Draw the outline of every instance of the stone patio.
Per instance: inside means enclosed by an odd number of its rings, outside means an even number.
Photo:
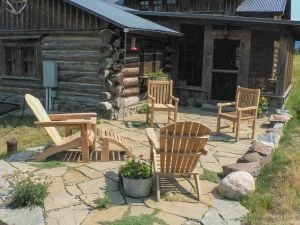
[[[163,177],[161,181],[162,187],[162,197],[166,193],[170,196],[172,201],[162,200],[156,203],[154,195],[143,199],[135,199],[125,196],[120,189],[118,183],[118,167],[125,162],[119,161],[82,163],[74,162],[64,162],[64,166],[51,169],[38,170],[33,163],[16,162],[12,161],[6,164],[4,173],[11,173],[16,169],[26,172],[31,172],[40,176],[46,175],[51,177],[52,182],[49,188],[49,194],[45,202],[45,215],[44,222],[34,217],[34,221],[41,221],[37,224],[60,225],[92,225],[104,221],[114,221],[121,218],[124,213],[130,208],[132,215],[150,214],[156,209],[161,209],[157,216],[172,225],[181,224],[199,224],[202,219],[204,224],[212,224],[209,219],[214,218],[216,213],[219,217],[226,218],[226,214],[221,216],[220,212],[226,212],[230,218],[229,224],[239,224],[240,218],[248,211],[237,203],[221,199],[216,190],[218,184],[207,181],[201,181],[202,195],[202,202],[197,202],[193,181],[187,177]],[[223,171],[221,166],[234,163],[249,150],[252,140],[247,139],[247,135],[241,135],[241,141],[235,143],[230,127],[221,135],[212,134],[208,143],[209,153],[201,158],[199,165],[200,172],[205,169],[219,173]],[[113,121],[102,120],[98,127],[112,130],[118,134],[127,138],[132,146],[135,155],[143,154],[145,158],[149,158],[149,145],[146,134],[145,114],[126,116],[123,120]],[[192,108],[184,107],[179,114],[179,121],[189,120],[201,122],[211,128],[214,133],[216,129],[216,113],[208,111],[200,111],[200,108]],[[106,194],[111,198],[112,205],[109,209],[100,211],[93,209],[94,200]],[[167,122],[167,115],[157,114],[155,118],[155,126],[156,130]],[[265,133],[264,122],[268,123],[266,119],[259,119],[257,123],[257,135]],[[226,208],[237,209],[241,214],[235,216],[230,214]],[[0,216],[0,221],[8,221],[5,216]],[[241,129],[246,130],[248,123]],[[0,201],[0,215],[2,209]]]

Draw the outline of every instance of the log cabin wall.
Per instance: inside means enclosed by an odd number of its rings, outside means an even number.
[[[6,12],[5,6],[1,0],[0,7],[1,16],[0,25],[0,101],[21,104],[23,103],[24,93],[32,93],[43,101],[45,94],[44,88],[42,84],[42,61],[55,61],[58,65],[58,87],[54,88],[55,96],[53,99],[53,110],[70,112],[97,111],[105,117],[112,118],[113,116],[111,111],[103,111],[98,102],[112,101],[112,95],[108,90],[106,80],[107,76],[121,72],[124,61],[124,52],[123,48],[124,36],[120,29],[96,17],[66,3],[60,0],[39,0],[39,4],[34,0],[28,0],[28,4],[24,11],[19,15],[13,15]],[[24,50],[29,44],[35,53],[31,59],[35,62],[34,75],[24,75],[26,68],[16,72],[11,65],[16,62],[20,65],[28,59],[24,55]],[[22,59],[17,61],[18,54],[14,56],[17,51],[22,55]],[[10,54],[11,47],[15,47],[19,49]],[[27,66],[33,64],[27,63]]]

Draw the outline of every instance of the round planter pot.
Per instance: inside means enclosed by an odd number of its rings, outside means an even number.
[[[123,177],[124,190],[126,195],[131,197],[135,197],[138,198],[148,196],[150,192],[152,183],[152,177],[145,179],[134,179]]]

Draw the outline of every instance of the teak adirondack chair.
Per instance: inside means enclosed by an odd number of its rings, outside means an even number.
[[[240,132],[240,128],[241,122],[246,121],[252,121],[252,140],[255,136],[256,122],[258,110],[259,101],[260,97],[260,89],[253,89],[245,88],[238,86],[236,93],[236,98],[235,102],[227,103],[218,103],[217,106],[218,110],[217,129],[217,133],[220,133],[221,128],[221,119],[229,120],[233,122],[233,133],[236,129],[236,141],[239,141]],[[235,110],[232,112],[222,112],[224,106],[235,106]]]
[[[153,128],[147,128],[146,131],[150,144],[150,154],[153,161],[154,168],[156,179],[157,200],[160,201],[160,189],[159,176],[163,174],[172,174],[193,175],[196,185],[198,200],[200,200],[201,190],[200,191],[199,173],[195,170],[201,155],[208,153],[205,147],[209,137],[211,130],[203,124],[196,122],[187,121],[185,122],[178,122],[170,124],[160,129],[160,133],[159,142],[157,139]]]
[[[177,121],[177,117],[178,105],[179,99],[174,97],[172,94],[173,92],[173,80],[167,81],[148,80],[148,85],[147,102],[148,110],[146,116],[146,123],[149,123],[149,119],[151,128],[153,126],[154,114],[155,111],[167,111],[168,113],[168,122],[172,121],[175,122]],[[175,113],[174,114],[174,118],[171,117],[171,112]],[[174,105],[171,103],[174,102]]]
[[[25,98],[28,105],[38,120],[35,124],[43,127],[52,140],[53,144],[39,155],[37,156],[36,161],[42,161],[50,156],[66,150],[81,147],[82,153],[82,162],[89,162],[89,148],[95,149],[95,134],[97,113],[84,113],[62,114],[53,114],[48,115],[44,108],[39,100],[30,94],[26,94]],[[65,127],[66,131],[66,137],[61,137],[59,133],[55,127],[59,127],[60,126]],[[72,129],[80,129],[80,131],[72,135]]]

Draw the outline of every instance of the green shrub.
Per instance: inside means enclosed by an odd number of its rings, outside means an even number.
[[[149,74],[149,79],[152,80],[168,80],[169,77],[166,73],[165,74],[161,68],[159,71],[151,72]]]
[[[30,177],[29,177],[24,180],[20,181],[15,184],[14,185],[14,191],[12,200],[10,204],[13,208],[29,207],[38,206],[43,206],[44,202],[45,199],[48,194],[47,190],[48,186],[46,184],[40,183],[36,183],[32,181]]]
[[[146,114],[149,110],[149,109],[147,104],[143,104],[137,108],[137,113],[140,114]]]
[[[125,177],[135,179],[144,179],[148,178],[152,176],[152,169],[151,162],[152,161],[143,159],[143,155],[140,155],[138,158],[136,157],[131,158],[127,159],[125,165],[121,166],[120,169],[120,173]]]
[[[266,113],[268,110],[268,104],[269,106],[268,98],[263,96],[260,97],[260,98],[258,110],[258,114],[260,115]]]
[[[95,205],[96,205],[95,208],[99,210],[106,209],[110,207],[111,203],[111,201],[109,197],[107,196],[103,197],[105,198],[99,198],[94,201]]]

